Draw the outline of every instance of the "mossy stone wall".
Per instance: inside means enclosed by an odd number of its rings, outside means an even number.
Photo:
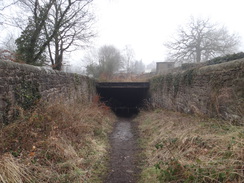
[[[235,120],[243,122],[244,118],[244,59],[240,59],[224,63],[196,68],[170,74],[157,76],[150,80],[150,85],[151,103],[153,107],[160,107],[173,110],[187,113],[191,113],[213,117],[219,117],[228,120]]]
[[[91,79],[85,76],[69,73],[60,72],[49,69],[42,68],[24,64],[20,64],[8,61],[0,61],[0,124],[7,124],[11,122],[18,114],[19,108],[28,109],[35,105],[38,101],[42,100],[48,102],[52,102],[58,100],[61,102],[70,102],[73,100],[81,99],[81,101],[91,101],[92,96],[95,94],[95,82]]]

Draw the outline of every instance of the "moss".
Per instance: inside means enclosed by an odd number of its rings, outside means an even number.
[[[165,78],[164,75],[161,75],[153,78],[149,81],[150,83],[150,88],[152,91],[156,91],[160,89],[161,90],[163,90],[163,82]]]
[[[73,78],[74,80],[75,89],[77,90],[78,88],[77,87],[80,83],[80,79],[78,74],[76,73],[75,73]]]
[[[171,85],[173,80],[173,78],[172,74],[167,74],[165,78],[166,80],[167,85]]]
[[[182,75],[178,74],[176,75],[175,75],[173,83],[173,86],[174,90],[173,88],[174,94],[174,98],[176,96],[179,90],[180,84],[181,76]]]
[[[88,89],[88,94],[87,94],[89,98],[90,102],[95,94],[96,90],[96,81],[95,80],[90,78],[86,78],[87,85]]]
[[[244,53],[242,52],[238,52],[240,53],[230,54],[220,57],[217,57],[206,62],[207,65],[213,65],[222,63],[235,60],[237,59],[241,59],[244,58]]]
[[[173,79],[173,75],[169,73],[169,75],[168,73],[165,77],[165,81],[167,88],[167,92],[170,92],[171,88],[172,90]]]
[[[195,75],[195,69],[192,69],[185,71],[183,75],[183,80],[184,84],[188,85],[186,86],[191,86],[193,81],[193,79]]]
[[[24,110],[29,109],[34,105],[36,104],[36,103],[41,97],[39,90],[39,84],[36,82],[30,81],[26,81],[23,79],[18,87],[15,88],[15,96],[17,104],[18,105],[24,109]]]
[[[3,100],[6,104],[6,105],[3,111],[1,116],[3,124],[6,125],[8,125],[10,121],[9,116],[8,116],[10,111],[11,105],[11,103],[9,99],[7,98],[3,98]]]

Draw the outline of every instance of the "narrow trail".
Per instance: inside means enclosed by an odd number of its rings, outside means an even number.
[[[137,175],[139,174],[138,161],[138,156],[137,156],[139,152],[137,141],[138,135],[137,124],[130,119],[124,118],[120,118],[116,123],[113,131],[110,137],[111,150],[110,155],[110,170],[108,174],[107,178],[104,183],[135,183],[137,179]]]

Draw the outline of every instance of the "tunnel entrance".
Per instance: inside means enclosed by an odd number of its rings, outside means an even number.
[[[124,117],[131,117],[134,115],[138,114],[140,108],[143,107],[144,102],[148,97],[149,82],[100,82],[96,84],[96,86],[97,92],[101,98],[100,100],[110,107],[117,116]]]

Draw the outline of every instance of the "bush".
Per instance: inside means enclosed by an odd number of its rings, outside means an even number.
[[[217,57],[206,62],[206,65],[213,65],[222,63],[231,61],[244,58],[244,53],[242,52],[238,52],[240,53],[230,54],[220,57]]]

